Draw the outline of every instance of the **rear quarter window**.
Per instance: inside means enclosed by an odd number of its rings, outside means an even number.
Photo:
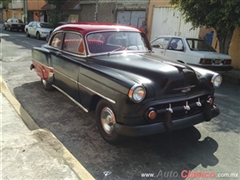
[[[53,37],[50,43],[50,46],[60,49],[61,49],[61,46],[63,33],[62,32],[60,33],[56,33]]]

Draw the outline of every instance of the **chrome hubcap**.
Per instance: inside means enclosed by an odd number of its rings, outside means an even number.
[[[47,84],[46,80],[43,80],[42,78],[42,82],[44,86],[45,88]]]
[[[104,107],[101,112],[101,123],[104,130],[107,134],[111,135],[113,133],[114,127],[113,125],[116,123],[115,116],[112,110],[108,107]]]

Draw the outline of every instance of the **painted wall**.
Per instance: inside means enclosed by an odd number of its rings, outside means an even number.
[[[234,69],[240,70],[240,28],[236,28],[233,35],[230,45],[229,54],[231,56],[232,60],[232,65]],[[216,33],[213,34],[215,34],[213,40],[212,46],[219,52],[219,45],[216,35]]]
[[[12,18],[17,18],[23,20],[22,18],[23,14],[23,11],[20,9],[16,9],[18,10],[3,10],[3,21],[5,22],[7,19]]]
[[[236,28],[236,30],[234,32],[230,46],[229,53],[232,58],[233,61],[232,62],[233,67],[236,69],[240,70],[240,28]]]
[[[41,10],[42,7],[46,4],[45,0],[28,0],[27,2],[27,6],[28,10]]]

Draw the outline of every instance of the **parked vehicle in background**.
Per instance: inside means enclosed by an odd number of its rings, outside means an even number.
[[[47,35],[46,37],[46,41],[48,41],[50,36],[51,36],[51,34],[56,27],[57,29],[58,26],[63,25],[68,23],[70,22],[58,22],[57,26],[54,27],[54,29],[51,30]]]
[[[18,30],[23,31],[24,31],[25,24],[24,24],[22,20],[14,18],[11,18],[9,19],[5,22],[4,22],[3,26],[4,30],[8,30],[10,31],[15,30],[20,31]]]
[[[214,103],[214,95],[215,89],[221,85],[222,79],[220,74],[205,69],[189,66],[152,53],[150,44],[145,33],[134,27],[108,23],[74,23],[60,26],[53,31],[48,43],[40,47],[34,47],[32,50],[32,63],[29,69],[34,69],[41,80],[44,89],[47,90],[57,89],[70,99],[86,112],[93,110],[96,112],[96,124],[103,139],[110,143],[118,143],[123,137],[130,136],[145,136],[173,130],[185,128],[205,121],[209,121],[220,114],[218,107]]]
[[[53,30],[52,26],[48,23],[44,22],[40,22],[32,21],[27,25],[25,27],[25,32],[27,37],[31,37],[29,36],[36,37],[38,39],[45,39],[51,30]]]
[[[228,71],[232,69],[231,62],[231,57],[228,55],[219,53],[210,45],[205,41],[200,39],[192,38],[187,38],[176,36],[171,36],[167,35],[169,36],[160,36],[155,39],[151,41],[151,45],[155,53],[158,54],[169,57],[170,58],[179,62],[200,67],[203,68],[209,69],[215,71]]]

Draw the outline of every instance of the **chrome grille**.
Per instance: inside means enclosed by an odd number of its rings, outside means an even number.
[[[191,116],[195,114],[201,113],[203,110],[203,108],[209,95],[204,95],[202,96],[182,101],[174,102],[170,102],[153,106],[153,108],[157,111],[157,115],[156,120],[159,121],[163,121],[167,110],[172,111],[172,120],[174,120],[186,117]]]

